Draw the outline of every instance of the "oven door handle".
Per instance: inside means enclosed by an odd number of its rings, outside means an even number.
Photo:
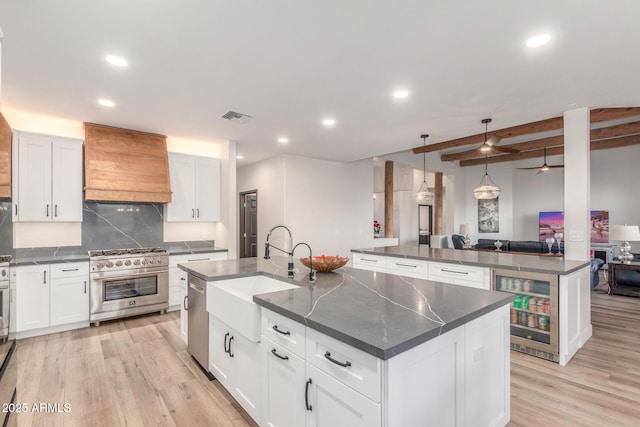
[[[140,277],[156,276],[163,273],[168,273],[168,269],[163,270],[149,271],[141,273],[132,273],[124,275],[112,276],[106,276],[102,275],[98,277],[94,277],[93,280],[103,281],[108,280],[108,281],[117,280],[123,280]]]

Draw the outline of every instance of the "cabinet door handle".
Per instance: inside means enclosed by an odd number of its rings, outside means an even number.
[[[231,351],[231,344],[234,339],[234,336],[230,336],[229,341],[229,356],[233,358],[234,356],[234,355]]]
[[[184,297],[183,302],[183,307],[185,311],[188,311],[188,295]]]
[[[200,217],[199,208],[196,209],[197,214],[196,217],[199,218]]]
[[[207,261],[210,259],[208,258],[200,258],[198,259],[188,259],[188,262],[203,261]]]
[[[84,294],[88,293],[87,292],[87,282],[85,279],[84,284]]]
[[[224,337],[224,349],[225,353],[229,353],[230,351],[230,349],[227,349],[227,339],[228,339],[230,335],[231,334],[227,332]]]
[[[446,272],[460,274],[468,275],[470,273],[468,272],[458,271],[445,269],[441,269],[442,272]]]
[[[75,268],[73,269],[62,269],[62,272],[68,272],[75,271],[79,271],[79,268]]]
[[[13,303],[13,289],[11,288],[9,288],[10,299],[10,303]]]
[[[275,331],[283,335],[289,336],[290,335],[290,331],[284,331],[279,329],[277,325],[275,325],[271,328]]]
[[[17,204],[13,205],[15,206],[15,216],[19,215],[18,214],[18,206]]]
[[[192,208],[192,218],[195,218],[195,209]]]
[[[49,206],[51,205],[47,204],[46,207],[46,217],[49,217]]]
[[[331,354],[328,350],[324,355],[325,358],[331,362],[342,367],[349,367],[351,366],[351,362],[347,361],[343,362],[341,362],[331,357]]]
[[[361,258],[362,261],[371,262],[377,263],[379,261],[375,259],[371,259]]]
[[[47,282],[47,276],[46,272],[47,274],[46,269],[43,273],[43,283],[46,284]]]
[[[277,357],[282,360],[289,360],[289,357],[285,355],[286,356],[282,356],[278,354],[276,349],[274,347],[271,351],[271,353]]]
[[[312,383],[312,379],[310,378],[309,378],[306,383],[305,388],[305,402],[306,410],[311,411],[312,411],[312,407],[309,403],[309,396],[308,398],[309,392],[309,387]]]
[[[57,217],[58,215],[58,206],[56,203],[54,206],[54,216]]]
[[[183,276],[184,277],[180,277],[181,282],[182,281],[186,281],[185,277]]]
[[[413,268],[417,268],[417,265],[413,265],[400,263],[396,263],[397,266],[409,267]]]

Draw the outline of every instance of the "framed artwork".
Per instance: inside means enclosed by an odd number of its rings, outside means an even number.
[[[493,199],[478,199],[478,229],[479,233],[494,233],[499,232],[499,198]]]
[[[544,241],[549,237],[554,237],[555,233],[564,233],[564,211],[553,211],[551,212],[539,212],[539,240]],[[590,243],[609,243],[609,211],[605,210],[590,210]]]

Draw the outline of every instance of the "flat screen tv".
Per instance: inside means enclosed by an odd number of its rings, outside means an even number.
[[[564,232],[564,211],[551,211],[549,212],[539,212],[539,240],[544,241],[549,237],[554,237],[555,233],[564,233],[563,241],[568,238]],[[605,210],[594,210],[590,212],[590,239],[591,243],[609,243],[609,212]]]

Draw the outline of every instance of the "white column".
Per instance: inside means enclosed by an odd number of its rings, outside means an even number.
[[[590,241],[590,114],[589,109],[585,107],[564,112],[564,183],[565,259],[585,261],[589,259]]]

